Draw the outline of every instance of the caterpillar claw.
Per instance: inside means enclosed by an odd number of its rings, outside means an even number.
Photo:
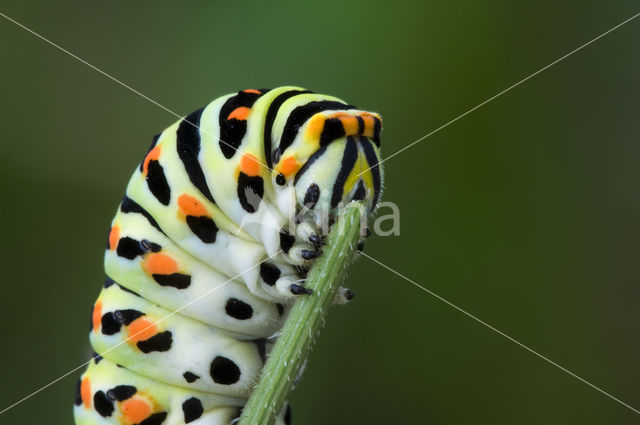
[[[314,246],[314,247],[318,247],[323,245],[324,243],[324,239],[320,236],[316,234],[311,234],[308,239]]]
[[[337,292],[334,299],[333,300],[333,304],[342,305],[346,304],[347,303],[352,300],[355,296],[354,292],[348,288],[340,287]]]
[[[281,299],[289,299],[294,297],[290,289],[291,285],[295,284],[296,280],[288,276],[283,276],[278,279],[272,287],[265,288],[268,292],[271,291],[273,296],[275,296]]]
[[[309,251],[311,250],[302,250],[300,253],[301,257],[305,260],[310,260],[314,259],[318,257],[322,254],[322,250]]]
[[[322,251],[310,244],[306,243],[298,243],[293,246],[289,251],[288,255],[293,265],[307,265],[309,261],[319,257]]]
[[[347,288],[346,288],[344,292],[344,295],[347,301],[351,301],[355,296],[355,293],[351,290]]]
[[[309,295],[313,293],[314,292],[310,289],[305,287],[294,283],[289,286],[291,293],[295,295],[300,295],[304,294]]]
[[[295,233],[298,238],[302,240],[309,240],[310,236],[316,233],[316,232],[313,226],[308,222],[302,222],[296,226]]]

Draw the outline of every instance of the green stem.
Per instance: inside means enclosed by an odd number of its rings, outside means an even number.
[[[309,353],[312,345],[322,326],[326,312],[335,296],[345,270],[351,260],[359,238],[360,230],[361,204],[353,203],[347,206],[329,234],[323,255],[319,258],[309,272],[305,286],[313,290],[310,296],[300,296],[292,308],[288,318],[264,368],[257,386],[251,395],[243,411],[239,425],[272,425],[281,410],[292,385]]]

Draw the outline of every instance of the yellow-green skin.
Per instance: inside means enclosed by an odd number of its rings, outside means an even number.
[[[219,98],[160,133],[127,187],[126,195],[112,223],[105,258],[107,281],[93,308],[90,340],[96,355],[79,381],[74,412],[76,425],[230,424],[238,416],[259,376],[265,360],[295,296],[305,293],[303,278],[319,252],[330,221],[341,204],[357,199],[365,202],[372,213],[381,194],[382,178],[379,162],[380,116],[356,109],[333,97],[310,93],[293,86],[271,90],[247,90]],[[279,414],[276,424],[290,424],[291,415],[288,406]]]

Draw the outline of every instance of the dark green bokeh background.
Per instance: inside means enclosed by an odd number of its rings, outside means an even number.
[[[366,252],[633,406],[640,409],[638,326],[639,154],[640,62],[638,58],[639,18],[386,162],[386,199],[401,207],[401,236],[370,239]],[[186,114],[218,96],[239,89],[294,84],[339,97],[384,115],[383,150],[387,156],[638,12],[637,2],[543,1],[317,2],[313,3],[219,2],[188,4],[149,2],[23,2],[4,0],[0,10],[181,115]],[[0,410],[86,360],[88,313],[103,280],[102,258],[108,225],[132,171],[155,134],[176,118],[0,17],[2,154],[0,160],[2,187],[2,273],[0,297]],[[333,308],[304,378],[292,396],[294,420],[298,425],[419,423],[444,424],[638,423],[640,416],[368,260],[363,258],[352,267],[348,279],[358,298],[347,308]],[[0,424],[69,424],[77,372],[0,416]]]

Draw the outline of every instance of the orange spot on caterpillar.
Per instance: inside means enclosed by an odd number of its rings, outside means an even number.
[[[312,117],[307,126],[307,137],[311,139],[317,139],[319,138],[324,126],[325,117],[321,114],[317,114]]]
[[[364,123],[364,130],[363,135],[366,137],[372,138],[374,134],[374,128],[375,122],[374,117],[370,114],[362,114],[362,116]]]
[[[183,214],[198,217],[207,215],[207,211],[203,204],[195,198],[191,196],[186,194],[181,194],[178,199],[178,205],[179,209]]]
[[[93,329],[96,333],[101,325],[102,309],[102,304],[101,300],[99,300],[95,303],[94,308],[92,313],[92,317]]]
[[[84,405],[87,409],[91,407],[91,386],[89,377],[84,377],[81,382],[81,389],[80,387],[81,398]]]
[[[141,422],[151,415],[151,407],[149,403],[141,398],[136,397],[124,401],[121,405],[121,409],[127,421],[130,423],[136,424]]]
[[[178,272],[178,265],[176,261],[170,256],[166,254],[160,253],[152,253],[147,256],[143,264],[146,271],[150,274],[172,274]]]
[[[250,108],[246,107],[239,107],[235,109],[227,116],[227,120],[233,119],[240,120],[246,120],[250,112]]]
[[[114,250],[116,249],[120,234],[120,230],[118,226],[116,225],[115,225],[111,228],[108,239],[109,243],[109,249],[113,251]]]
[[[135,342],[147,340],[156,334],[158,330],[156,325],[151,321],[142,317],[135,320],[129,324],[127,328],[129,335],[128,341]]]
[[[359,116],[363,119],[364,123],[364,130],[363,135],[370,138],[374,137],[375,129],[375,124],[376,120],[380,121],[380,126],[382,123],[382,119],[378,114],[374,114],[367,112],[362,112]]]
[[[243,90],[243,92],[248,93],[261,94],[263,93],[258,90],[254,89],[245,89],[247,90]]]
[[[341,117],[340,118],[340,119],[342,123],[345,130],[345,134],[348,136],[351,135],[357,135],[358,133],[358,121],[356,117],[352,115],[346,115]]]
[[[251,177],[260,175],[260,164],[257,158],[253,154],[247,153],[242,156],[240,168],[243,173]]]
[[[280,170],[282,174],[286,177],[296,172],[299,168],[299,163],[294,157],[290,156],[288,157],[283,159],[280,165]]]
[[[145,158],[143,165],[143,175],[147,176],[148,169],[148,165],[149,161],[154,160],[158,160],[162,149],[161,146],[155,146],[147,155]]]

